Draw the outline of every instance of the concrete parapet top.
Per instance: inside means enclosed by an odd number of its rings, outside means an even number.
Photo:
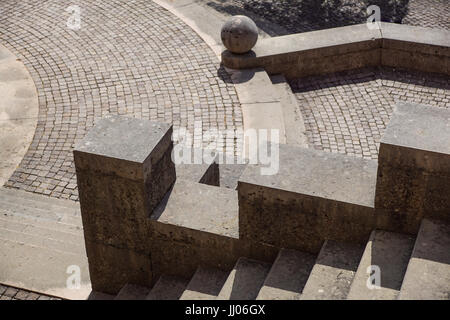
[[[300,77],[312,74],[322,74],[368,66],[378,66],[383,65],[394,67],[410,68],[428,72],[449,73],[450,41],[450,31],[387,23],[379,23],[379,28],[371,29],[365,24],[355,25],[276,37],[261,40],[249,53],[237,55],[227,51],[222,52],[222,63],[227,67],[237,69],[243,69],[263,67],[271,74],[290,74],[290,76]]]
[[[346,203],[350,203],[373,208],[375,192],[377,168],[377,161],[364,159],[309,149],[295,147],[287,145],[279,145],[279,172],[274,175],[260,175],[260,165],[248,165],[246,169],[239,180],[239,185],[244,184],[258,185],[269,188],[282,190]]]
[[[446,109],[432,107],[410,103],[399,103],[395,108],[393,115],[381,140],[381,144],[397,145],[410,148],[423,150],[450,155],[450,111]]]
[[[205,232],[211,233],[233,238],[239,238],[238,225],[238,205],[237,192],[234,190],[216,187],[188,181],[180,179],[177,179],[176,183],[159,205],[153,212],[150,218],[160,223],[168,224]]]
[[[450,56],[450,35],[449,31],[437,29],[433,29],[415,26],[391,23],[381,22],[381,32],[383,40],[393,40],[397,42],[403,42],[420,44],[430,46],[433,48],[438,47],[446,48],[446,50],[438,52],[441,55]],[[430,54],[436,54],[436,52],[430,51]],[[385,47],[386,43],[383,43],[383,47]],[[404,49],[408,50],[411,48],[406,48]]]
[[[131,118],[113,115],[109,115],[99,120],[93,128],[88,133],[83,140],[78,143],[73,150],[76,152],[91,153],[96,155],[138,163],[142,163],[154,152],[157,145],[168,133],[171,134],[171,125],[169,124]]]
[[[372,46],[379,47],[380,45],[375,43],[375,40],[381,39],[381,35],[380,31],[376,29],[372,30],[368,29],[364,23],[358,25],[348,26],[289,35],[264,39],[257,44],[253,50],[257,57],[273,56],[301,51],[305,51],[337,46],[346,45],[352,43],[373,42]]]

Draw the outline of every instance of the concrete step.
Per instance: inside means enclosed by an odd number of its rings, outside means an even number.
[[[176,162],[175,166],[177,179],[181,179],[213,186],[219,186],[219,167],[216,161],[217,155],[214,159],[213,156],[216,152],[195,148],[184,147],[180,145],[174,146],[174,154],[177,158],[174,159],[183,163]],[[206,163],[204,155],[206,154],[212,158],[211,163]]]
[[[13,241],[4,238],[0,242],[0,283],[46,294],[60,297],[68,299],[87,299],[91,291],[87,258],[86,255],[70,253]],[[80,289],[75,289],[67,286],[68,280],[79,271],[81,279]]]
[[[145,300],[177,300],[181,297],[187,286],[189,281],[179,277],[162,275],[158,280],[147,296]]]
[[[94,291],[92,291],[89,295],[87,299],[88,300],[114,300],[115,296],[108,294],[100,292]]]
[[[225,164],[219,164],[220,183],[220,187],[228,188],[231,189],[235,190],[237,187],[238,181],[241,175],[245,169],[247,165],[248,164],[229,164],[223,163]]]
[[[266,277],[270,270],[270,265],[266,263],[241,257],[237,262],[234,268],[229,275],[217,298],[219,300],[252,300],[256,299]]]
[[[414,245],[414,239],[412,236],[396,233],[375,230],[371,234],[370,238],[366,246],[348,295],[347,299],[366,300],[392,300],[397,298]],[[369,282],[371,273],[370,267],[375,267],[379,268],[380,282],[379,287],[367,286],[375,283]]]
[[[56,221],[53,219],[46,218],[27,215],[17,212],[7,210],[0,208],[0,217],[5,220],[17,222],[18,223],[29,224],[37,227],[69,233],[83,235],[83,230],[82,226],[78,225],[74,225]]]
[[[84,244],[84,240],[82,232],[72,233],[62,231],[50,228],[43,227],[34,225],[33,222],[23,219],[19,221],[11,219],[10,217],[0,216],[0,228],[8,229],[9,230],[37,236],[50,239],[71,243],[76,245],[80,245]]]
[[[300,298],[300,295],[304,287],[315,261],[315,256],[311,254],[293,250],[281,249],[264,282],[263,286],[260,290],[258,295],[257,300],[296,300]]]
[[[147,295],[149,294],[149,288],[137,285],[129,284],[125,284],[119,292],[114,299],[115,300],[145,300]]]
[[[52,220],[57,222],[61,222],[77,226],[82,226],[81,216],[68,215],[63,213],[63,211],[54,211],[42,208],[32,207],[24,205],[19,202],[15,202],[14,200],[9,199],[7,200],[3,200],[0,204],[0,210],[12,213],[18,213],[22,215],[41,218]]]
[[[365,246],[341,242],[327,240],[322,247],[301,296],[300,300],[341,300],[346,298],[350,290],[350,287],[357,269]]]
[[[437,300],[439,299],[450,300],[450,225],[425,219],[422,222],[415,244],[411,258],[409,262],[403,283],[399,295],[399,299],[428,300]]]
[[[199,267],[190,281],[186,289],[181,296],[180,300],[212,300],[216,299],[228,276],[228,273],[220,270],[211,268]]]
[[[79,202],[68,200],[58,199],[42,195],[24,191],[16,189],[4,188],[0,188],[0,202],[4,199],[13,199],[19,202],[22,202],[33,207],[44,209],[51,210],[61,211],[62,213],[74,215],[80,215],[80,206]]]
[[[85,255],[86,253],[84,245],[84,241],[80,243],[76,244],[53,239],[34,235],[16,231],[6,229],[0,227],[0,239],[5,240],[10,240],[19,243],[27,244],[39,247],[48,248],[59,252],[75,254]]]

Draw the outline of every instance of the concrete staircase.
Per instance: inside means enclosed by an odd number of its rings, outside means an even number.
[[[283,299],[281,300],[360,299],[392,300],[397,299],[450,299],[450,253],[448,249],[450,242],[450,226],[428,220],[423,220],[416,239],[408,235],[377,230],[373,231],[365,248],[359,245],[332,241],[326,241],[317,257],[311,254],[294,250],[281,249],[272,265],[264,262],[241,257],[230,272],[211,268],[199,267],[190,280],[178,277],[162,275],[152,289],[130,284],[125,285],[115,297],[111,295],[93,298],[99,299],[160,300],[269,300]],[[380,284],[379,288],[368,289],[367,283],[370,275],[366,269],[371,265],[377,265],[381,272]]]
[[[90,285],[88,268],[80,210],[77,202],[67,201],[12,189],[0,188],[0,283],[24,288],[35,291],[70,299],[82,299],[88,297],[90,290]],[[69,274],[67,273],[69,266],[79,266],[81,274],[81,290],[71,290],[67,288],[66,283]]]

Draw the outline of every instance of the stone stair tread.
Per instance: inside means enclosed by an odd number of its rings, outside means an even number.
[[[54,250],[49,248],[43,247],[12,241],[8,239],[0,239],[0,283],[63,298],[70,299],[87,299],[91,290],[87,258],[85,254],[76,254]],[[70,275],[68,272],[70,266],[77,266],[80,268],[81,282],[81,286],[79,290],[75,290],[67,287],[67,280]]]
[[[253,300],[257,298],[259,292],[270,269],[270,264],[246,258],[239,258],[235,266],[229,275],[217,298],[219,300]]]
[[[0,203],[0,210],[9,212],[14,213],[19,213],[23,215],[35,217],[44,218],[73,225],[82,226],[81,216],[74,216],[63,214],[59,212],[55,212],[40,208],[34,208],[17,203],[8,201],[4,201]]]
[[[33,226],[72,234],[76,234],[83,235],[83,230],[82,226],[64,223],[65,222],[59,222],[49,218],[32,216],[12,211],[6,210],[0,208],[0,218],[6,220],[29,225],[33,225]]]
[[[0,227],[0,238],[6,240],[11,240],[15,242],[33,245],[39,247],[48,248],[57,251],[70,253],[75,254],[85,254],[84,242],[77,244],[62,241],[38,236],[17,231],[7,229]]]
[[[145,299],[148,294],[150,290],[146,287],[141,286],[132,284],[125,284],[119,292],[114,299],[115,300],[145,300]]]
[[[372,232],[363,254],[348,295],[347,299],[366,300],[392,300],[397,298],[414,245],[414,240],[413,236],[396,233],[376,230]],[[367,282],[369,278],[369,274],[366,270],[371,266],[378,266],[381,274],[380,287],[369,289]]]
[[[183,278],[178,277],[174,276],[162,275],[158,280],[147,296],[145,300],[177,300],[181,297],[187,286],[189,281]]]
[[[202,267],[198,267],[196,271],[182,295],[180,300],[214,300],[218,295],[226,280],[228,276],[228,273],[224,271],[218,269]]]
[[[258,294],[257,300],[298,300],[302,291],[315,261],[315,256],[311,254],[299,251],[286,249],[281,249],[266,278],[263,285]]]
[[[450,300],[450,225],[435,221],[424,219],[421,225],[412,254],[399,295],[399,299],[424,300]]]
[[[339,242],[328,240],[323,245],[307,281],[300,299],[303,300],[339,300],[346,299],[360,260],[364,250],[364,246],[356,244],[350,243]]]
[[[92,291],[87,299],[88,300],[114,300],[115,296],[101,292],[96,291]]]
[[[36,206],[44,209],[49,208],[62,208],[68,209],[67,213],[68,212],[80,211],[80,207],[79,202],[69,200],[53,198],[48,196],[43,195],[25,191],[17,189],[5,188],[0,188],[0,202],[3,197],[13,198],[19,201],[26,201],[26,203],[32,203]]]
[[[7,218],[9,217],[0,216],[0,228],[6,229],[27,234],[34,235],[45,238],[72,243],[76,245],[80,245],[84,243],[83,235],[81,232],[77,233],[72,233],[44,227],[35,225],[29,222],[25,221],[15,221],[12,219]]]

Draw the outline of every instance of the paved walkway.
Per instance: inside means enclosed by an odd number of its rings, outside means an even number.
[[[8,286],[7,286],[0,284],[0,300],[62,300],[59,298],[57,298],[29,291]]]
[[[41,0],[38,4],[33,0],[5,0],[0,2],[0,11],[2,15],[0,22],[0,42],[20,58],[29,70],[36,85],[39,97],[39,115],[36,133],[29,149],[20,165],[6,185],[12,187],[62,198],[78,199],[72,153],[73,146],[100,117],[110,113],[174,123],[175,128],[185,127],[193,132],[194,125],[203,132],[209,129],[225,130],[242,128],[242,117],[236,93],[225,72],[219,69],[219,62],[212,51],[197,34],[179,19],[150,0],[99,0],[95,1]],[[81,29],[76,31],[67,28],[67,22],[71,14],[65,10],[76,3],[81,10]],[[195,136],[194,145],[200,146],[202,133]]]
[[[298,99],[299,107],[304,119],[308,144],[316,149],[369,158],[377,159],[380,139],[392,114],[394,105],[399,101],[418,103],[437,107],[450,108],[450,85],[448,77],[438,75],[384,68],[371,69],[373,68],[340,73],[332,75],[304,78],[291,81],[291,86]]]

